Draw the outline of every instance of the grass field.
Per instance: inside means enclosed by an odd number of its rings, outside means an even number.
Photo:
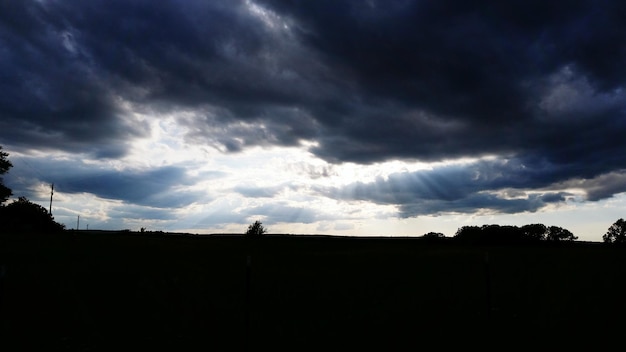
[[[609,247],[599,243],[576,243],[557,245],[493,246],[462,245],[451,241],[428,241],[404,238],[355,238],[276,236],[252,239],[235,236],[192,236],[157,234],[142,235],[131,233],[70,232],[55,236],[0,235],[1,290],[0,294],[1,342],[11,350],[109,351],[114,349],[198,351],[241,350],[418,350],[425,346],[454,347],[476,347],[537,346],[545,343],[600,346],[622,335],[626,310],[626,249]]]

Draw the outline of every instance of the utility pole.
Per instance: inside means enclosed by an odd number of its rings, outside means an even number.
[[[76,230],[79,230],[79,225],[80,215],[78,215],[77,220],[77,225]]]
[[[54,185],[52,182],[51,187],[50,203],[49,208],[49,214],[52,215],[51,209],[52,205],[52,202],[54,190]]]

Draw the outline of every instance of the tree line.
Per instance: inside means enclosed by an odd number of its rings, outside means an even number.
[[[466,242],[489,243],[513,243],[536,242],[561,242],[574,241],[579,238],[568,230],[557,226],[547,226],[543,224],[529,224],[520,227],[516,226],[487,225],[479,226],[465,226],[458,229],[454,237],[457,240]]]
[[[520,227],[516,226],[503,225],[464,226],[458,229],[452,238],[462,242],[481,244],[533,243],[542,242],[568,242],[575,241],[579,238],[568,230],[557,226],[547,226],[543,224],[529,224]],[[620,218],[608,228],[607,232],[602,236],[603,242],[613,244],[626,244],[626,221]],[[430,232],[422,236],[424,238],[434,240],[447,237],[444,234],[436,232]]]

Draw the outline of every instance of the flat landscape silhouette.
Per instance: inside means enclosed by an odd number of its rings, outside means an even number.
[[[620,303],[626,292],[626,248],[600,243],[568,242],[513,245],[485,245],[462,243],[450,238],[377,238],[271,235],[259,237],[87,231],[70,231],[53,235],[0,235],[0,254],[2,269],[1,342],[19,349],[49,349],[70,351],[123,349],[168,350],[222,350],[417,349],[433,343],[441,347],[496,347],[506,343],[526,345],[590,343],[599,346],[613,336],[620,336],[621,325],[616,323],[626,312],[626,307]]]

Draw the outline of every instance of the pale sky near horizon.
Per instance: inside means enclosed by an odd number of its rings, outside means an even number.
[[[149,230],[200,233],[242,233],[253,220],[261,220],[271,233],[348,235],[417,236],[436,231],[451,237],[461,226],[490,224],[517,225],[540,223],[567,228],[582,240],[597,241],[617,219],[626,217],[626,65],[626,33],[625,4],[618,1],[547,2],[543,1],[290,1],[265,0],[201,1],[117,1],[28,0],[0,2],[0,143],[14,166],[3,179],[16,196],[25,196],[48,209],[51,183],[55,185],[53,216],[72,229],[79,215],[81,228]]]

